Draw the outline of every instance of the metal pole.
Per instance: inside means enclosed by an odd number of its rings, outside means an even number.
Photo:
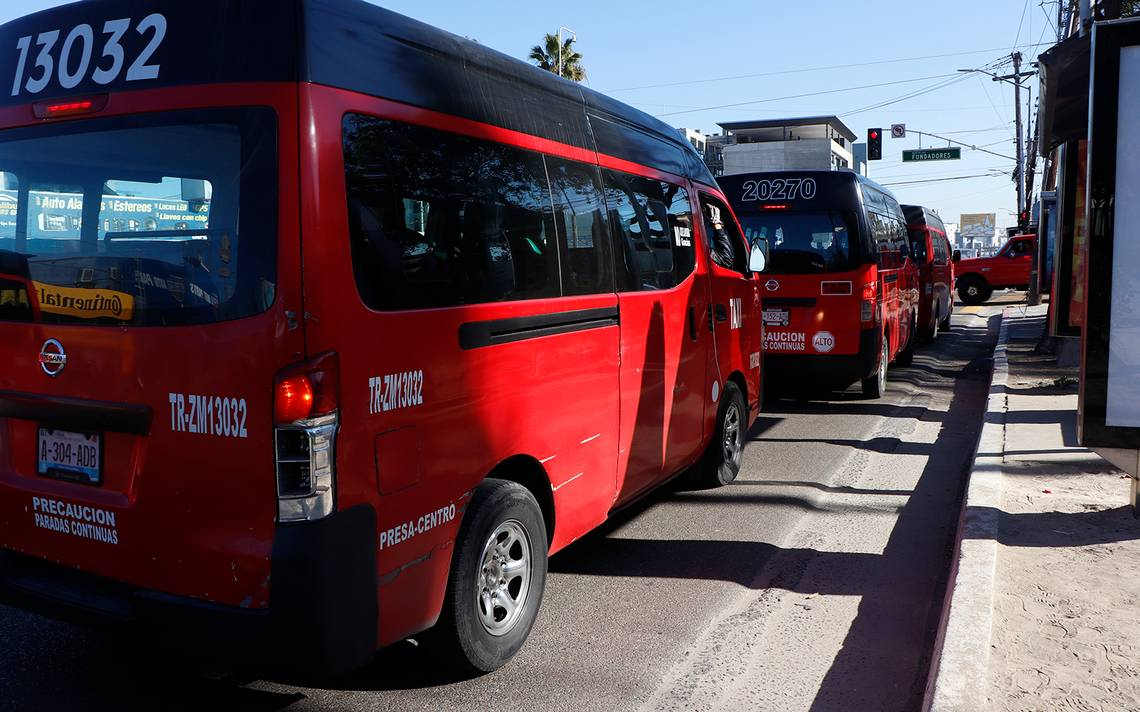
[[[1021,52],[1016,52],[1012,55],[1014,71],[1015,102],[1016,116],[1015,114],[1016,131],[1016,166],[1014,178],[1017,190],[1017,207],[1019,220],[1024,205],[1023,184],[1023,158],[1022,133],[1022,116],[1020,100],[1021,86],[1020,74]]]
[[[558,32],[558,76],[563,78],[563,31],[567,32],[572,36],[572,41],[576,41],[576,33],[571,29],[560,25]]]

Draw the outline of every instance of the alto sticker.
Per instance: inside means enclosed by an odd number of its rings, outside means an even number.
[[[170,407],[171,427],[172,432],[183,432],[195,434],[237,438],[248,438],[247,423],[248,408],[245,398],[209,396],[177,393],[168,393]]]
[[[369,378],[369,413],[374,414],[423,405],[423,392],[424,374],[422,370],[413,370]]]
[[[384,531],[380,532],[378,545],[381,550],[407,541],[415,537],[454,520],[456,516],[457,509],[455,503],[448,505],[423,515],[414,520],[408,520]]]
[[[114,512],[96,507],[71,503],[56,499],[34,496],[32,502],[35,527],[75,537],[118,546],[119,541],[116,516]]]
[[[806,338],[804,332],[770,331],[764,332],[763,350],[766,352],[801,352],[806,350]]]
[[[832,351],[835,346],[835,338],[830,332],[822,331],[815,334],[812,341],[813,348],[818,352],[825,353]]]

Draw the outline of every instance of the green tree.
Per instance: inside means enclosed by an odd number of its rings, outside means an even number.
[[[575,40],[572,36],[566,37],[561,44],[561,61],[559,38],[557,34],[545,34],[543,45],[536,45],[530,50],[529,58],[540,68],[576,82],[580,82],[585,79],[586,74],[582,64],[582,55],[572,48]]]

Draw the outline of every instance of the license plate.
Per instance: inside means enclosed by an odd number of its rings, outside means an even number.
[[[84,433],[41,427],[38,431],[37,470],[39,475],[91,485],[100,485],[102,481],[101,470],[101,438],[99,434]]]
[[[788,326],[790,323],[790,310],[785,308],[764,308],[762,312],[763,325],[768,326]]]

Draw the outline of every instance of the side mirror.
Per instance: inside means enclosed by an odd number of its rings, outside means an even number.
[[[749,270],[754,273],[759,273],[765,270],[768,259],[768,240],[761,238],[757,238],[752,243],[749,258]]]
[[[956,263],[960,262],[962,258],[961,250],[955,249],[952,254],[952,262]]]

